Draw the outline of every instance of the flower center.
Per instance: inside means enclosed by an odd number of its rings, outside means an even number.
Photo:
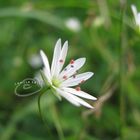
[[[61,83],[61,82],[58,78],[54,77],[53,76],[52,83],[55,87],[59,87]]]

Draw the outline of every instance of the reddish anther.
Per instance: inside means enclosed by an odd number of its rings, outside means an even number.
[[[61,59],[58,61],[61,63],[65,62]]]
[[[70,64],[74,64],[74,60],[72,59],[70,62]]]
[[[74,88],[78,91],[80,91],[82,89],[79,87]]]
[[[85,80],[83,80],[79,83],[81,84],[85,82]]]
[[[67,78],[66,74],[65,76],[64,74],[63,79],[66,80]]]

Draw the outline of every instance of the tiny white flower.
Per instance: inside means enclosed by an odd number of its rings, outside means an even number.
[[[140,30],[140,12],[138,12],[136,6],[135,5],[131,5],[131,7],[134,17],[135,23],[138,28],[139,32]]]
[[[78,32],[81,28],[80,21],[76,18],[70,18],[68,19],[67,19],[65,23],[66,27],[75,32]]]
[[[41,49],[40,54],[44,64],[44,67],[42,72],[45,78],[45,80],[50,88],[51,88],[52,92],[59,97],[60,100],[61,98],[61,96],[73,104],[77,106],[83,105],[89,108],[93,108],[92,106],[79,97],[80,97],[92,100],[96,100],[96,98],[81,90],[79,86],[75,88],[71,88],[80,84],[81,84],[91,77],[92,77],[94,73],[90,72],[86,72],[81,74],[77,74],[77,72],[84,64],[86,60],[86,58],[80,58],[76,60],[74,60],[72,59],[68,65],[62,70],[66,57],[68,49],[68,41],[65,42],[62,48],[61,47],[61,39],[59,39],[56,44],[55,46],[51,68],[50,67],[48,59],[44,52]]]
[[[42,61],[39,55],[35,54],[32,54],[29,58],[28,62],[29,62],[30,65],[34,68],[38,68],[42,65]]]

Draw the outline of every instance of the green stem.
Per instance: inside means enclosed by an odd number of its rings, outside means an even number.
[[[41,99],[42,95],[45,95],[43,94],[47,92],[42,92],[39,94],[38,101],[38,107],[40,116],[43,122],[44,123],[49,136],[52,140],[54,139],[47,124],[46,119],[43,117],[41,109]],[[49,86],[46,91],[47,91],[51,88]]]
[[[124,87],[124,64],[125,66],[124,60],[125,46],[125,42],[124,42],[125,40],[124,35],[125,37],[124,30],[124,18],[126,6],[126,4],[125,2],[122,6],[121,13],[120,28],[120,40],[119,55],[119,79],[120,95],[120,134],[121,140],[125,139],[124,138],[123,130],[125,123],[125,103],[124,90],[123,85]]]
[[[55,104],[53,104],[52,107],[52,112],[54,119],[55,124],[59,138],[60,140],[64,140],[64,136],[62,128],[60,123],[58,114],[56,108]]]

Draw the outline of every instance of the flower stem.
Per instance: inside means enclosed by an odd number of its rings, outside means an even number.
[[[126,3],[124,3],[120,6],[122,6],[121,9],[121,13],[120,28],[120,40],[119,55],[119,79],[120,95],[120,139],[123,140],[124,138],[124,134],[125,118],[125,96],[124,93],[125,95],[124,91],[125,93],[124,88],[124,69],[125,67],[124,56],[126,44],[125,43],[125,39],[124,24],[124,18],[126,7]]]
[[[64,136],[62,128],[60,123],[59,118],[57,111],[57,109],[55,105],[56,104],[52,104],[52,112],[54,119],[55,124],[59,138],[60,140],[64,140],[65,139]]]
[[[46,119],[43,117],[41,109],[41,99],[42,95],[45,95],[43,94],[47,92],[41,92],[38,97],[38,104],[39,114],[41,118],[44,123],[49,136],[52,140],[54,139],[47,124]],[[51,88],[49,87],[45,90],[47,91]]]

